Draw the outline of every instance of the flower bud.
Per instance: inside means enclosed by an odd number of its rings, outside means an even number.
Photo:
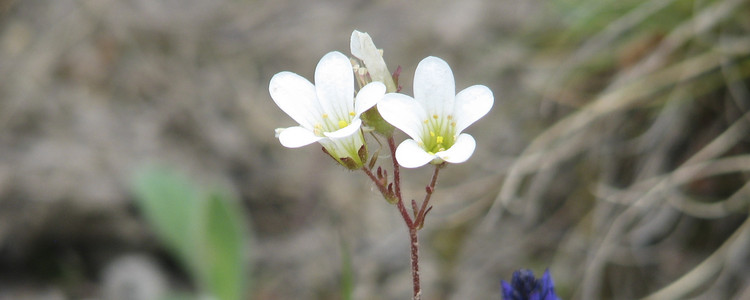
[[[388,92],[396,92],[397,88],[386,65],[381,53],[375,46],[369,34],[355,30],[352,34],[350,44],[352,55],[363,61],[373,81],[379,81],[385,84]]]

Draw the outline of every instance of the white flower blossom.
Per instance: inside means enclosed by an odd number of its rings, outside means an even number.
[[[385,84],[389,92],[395,92],[397,88],[382,56],[382,52],[377,49],[369,34],[354,30],[352,33],[350,40],[350,48],[352,55],[361,60],[365,65],[373,81],[379,81]]]
[[[411,137],[400,144],[396,151],[396,158],[399,164],[407,168],[416,168],[428,163],[439,164],[443,162],[460,163],[468,160],[475,150],[476,142],[472,136],[461,132],[469,126],[488,113],[493,105],[494,98],[490,89],[483,85],[473,85],[455,95],[455,83],[452,71],[445,61],[436,57],[427,57],[420,62],[416,69],[414,80],[414,98],[398,93],[388,93],[376,106],[385,120]]]
[[[269,85],[269,92],[275,103],[286,113],[299,124],[299,126],[277,129],[276,134],[283,147],[296,148],[316,142],[320,143],[332,157],[344,165],[351,168],[359,167],[363,164],[360,151],[365,147],[364,140],[360,127],[362,123],[360,116],[363,112],[375,105],[385,95],[385,86],[379,82],[373,82],[363,87],[354,98],[354,76],[350,60],[342,53],[335,51],[327,54],[320,60],[315,71],[315,86],[304,78],[292,72],[281,72],[273,76]]]

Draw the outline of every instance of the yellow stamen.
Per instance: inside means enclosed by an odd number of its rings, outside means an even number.
[[[450,120],[452,119],[452,115],[447,115],[447,119]]]
[[[431,131],[429,132],[431,133],[429,133],[431,137],[435,137],[435,133]]]
[[[322,133],[322,125],[320,123],[316,123],[314,126],[314,130],[313,131],[315,135],[321,135]]]
[[[329,117],[327,113],[326,115],[325,113],[321,116],[325,119]]]
[[[438,115],[437,114],[433,114],[433,118],[436,119],[438,119]]]
[[[454,121],[455,122],[451,122],[451,126],[454,127],[456,126],[456,122]]]
[[[424,124],[428,124],[429,120],[428,121],[427,119],[423,121]]]
[[[444,138],[441,136],[437,136],[436,141],[439,144],[443,143]]]
[[[338,124],[340,128],[344,128],[349,125],[348,124],[346,121],[343,120],[340,120],[338,123]]]
[[[354,115],[355,117],[355,112],[349,112],[349,115],[353,117]]]

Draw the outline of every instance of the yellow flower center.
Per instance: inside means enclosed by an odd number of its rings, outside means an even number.
[[[457,137],[455,133],[456,122],[453,119],[452,114],[441,118],[441,117],[435,114],[429,119],[423,120],[425,130],[427,134],[424,140],[418,144],[431,155],[433,155],[438,152],[444,151],[453,146]]]

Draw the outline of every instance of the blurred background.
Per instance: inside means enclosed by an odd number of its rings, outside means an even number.
[[[384,201],[364,175],[341,168],[314,145],[294,150],[282,147],[274,137],[274,128],[296,125],[270,99],[267,82],[276,72],[293,71],[311,80],[317,60],[334,49],[349,55],[349,37],[354,29],[370,33],[392,71],[400,64],[403,89],[409,95],[415,66],[426,55],[442,57],[454,70],[458,90],[478,83],[490,87],[496,96],[492,112],[467,130],[479,143],[470,161],[443,169],[420,242],[424,299],[500,299],[500,280],[510,280],[513,270],[529,268],[539,275],[549,268],[562,299],[750,299],[750,226],[748,219],[750,156],[750,3],[742,0],[551,0],[379,1],[107,0],[0,1],[0,299],[166,299],[172,295],[194,295],[212,287],[191,262],[209,256],[190,254],[190,245],[225,245],[241,254],[223,264],[250,272],[237,283],[245,299],[407,299],[411,290],[407,231],[395,208]],[[211,209],[218,217],[196,218],[208,228],[207,240],[181,245],[160,222],[159,212],[180,211],[180,202],[163,202],[149,190],[171,184],[175,200],[185,191],[220,189]],[[403,188],[406,199],[421,199],[431,170],[405,170]],[[173,236],[191,235],[192,217],[171,223]],[[138,177],[142,169],[157,165],[169,170],[167,178]],[[213,227],[210,220],[233,220]]]

